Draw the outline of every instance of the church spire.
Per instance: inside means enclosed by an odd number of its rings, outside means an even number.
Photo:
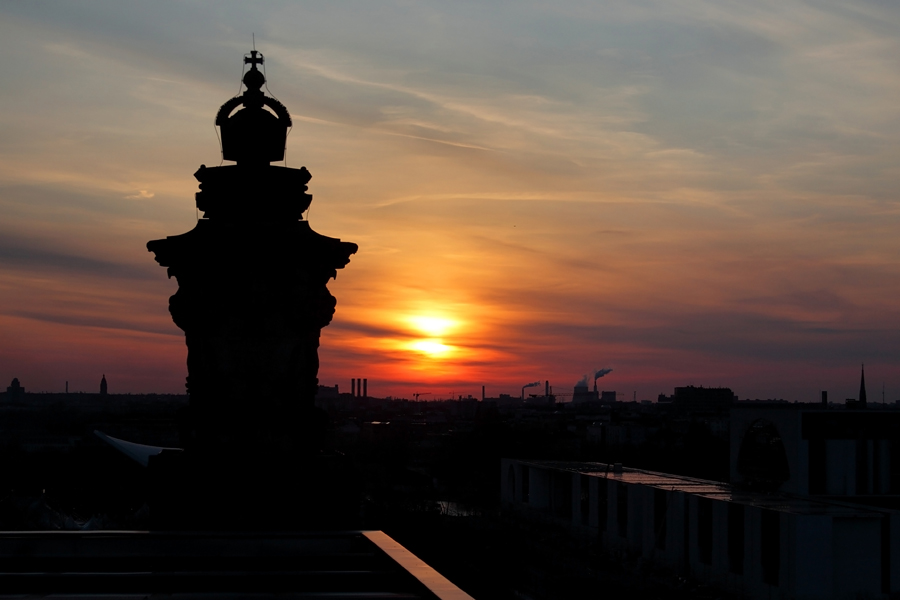
[[[859,402],[861,408],[865,408],[867,404],[867,401],[865,385],[864,368],[864,363],[861,368],[861,378],[859,396]]]

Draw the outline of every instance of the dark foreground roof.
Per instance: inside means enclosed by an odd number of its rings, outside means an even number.
[[[163,597],[168,599],[249,598],[433,598],[460,600],[470,597],[381,531],[291,533],[265,533],[98,531],[78,532],[0,532],[0,598],[62,596],[75,599]]]

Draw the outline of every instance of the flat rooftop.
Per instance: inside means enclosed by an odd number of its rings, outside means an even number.
[[[794,514],[825,515],[855,517],[873,517],[881,515],[885,512],[824,498],[820,499],[806,496],[798,496],[781,493],[767,493],[747,491],[725,483],[645,470],[623,467],[620,473],[614,473],[612,464],[592,462],[517,460],[521,464],[539,468],[560,470],[596,478],[603,478],[613,481],[645,486],[670,491],[678,491],[708,498]]]

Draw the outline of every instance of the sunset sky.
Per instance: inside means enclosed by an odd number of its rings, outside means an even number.
[[[869,400],[900,399],[900,9],[894,1],[562,1],[554,2],[3,2],[0,8],[0,385],[17,376],[28,391],[96,390],[104,373],[112,392],[182,392],[186,373],[184,337],[167,313],[167,299],[177,288],[146,250],[146,241],[185,232],[196,224],[194,170],[221,162],[213,120],[217,107],[239,91],[242,55],[251,49],[251,32],[265,57],[270,89],[293,115],[286,165],[312,171],[310,223],[320,233],[359,244],[360,250],[329,288],[338,300],[337,315],[322,336],[320,382],[349,391],[350,377],[367,377],[370,395],[430,396],[518,394],[523,383],[548,379],[558,392],[569,392],[583,373],[612,367],[600,388],[647,400],[681,385],[730,386],[739,397],[813,401],[826,389],[834,401],[857,396],[860,363],[865,362]]]

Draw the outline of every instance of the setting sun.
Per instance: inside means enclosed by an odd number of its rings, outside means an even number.
[[[415,328],[421,332],[430,336],[440,336],[456,326],[458,322],[442,317],[417,315],[408,317],[407,321]]]

